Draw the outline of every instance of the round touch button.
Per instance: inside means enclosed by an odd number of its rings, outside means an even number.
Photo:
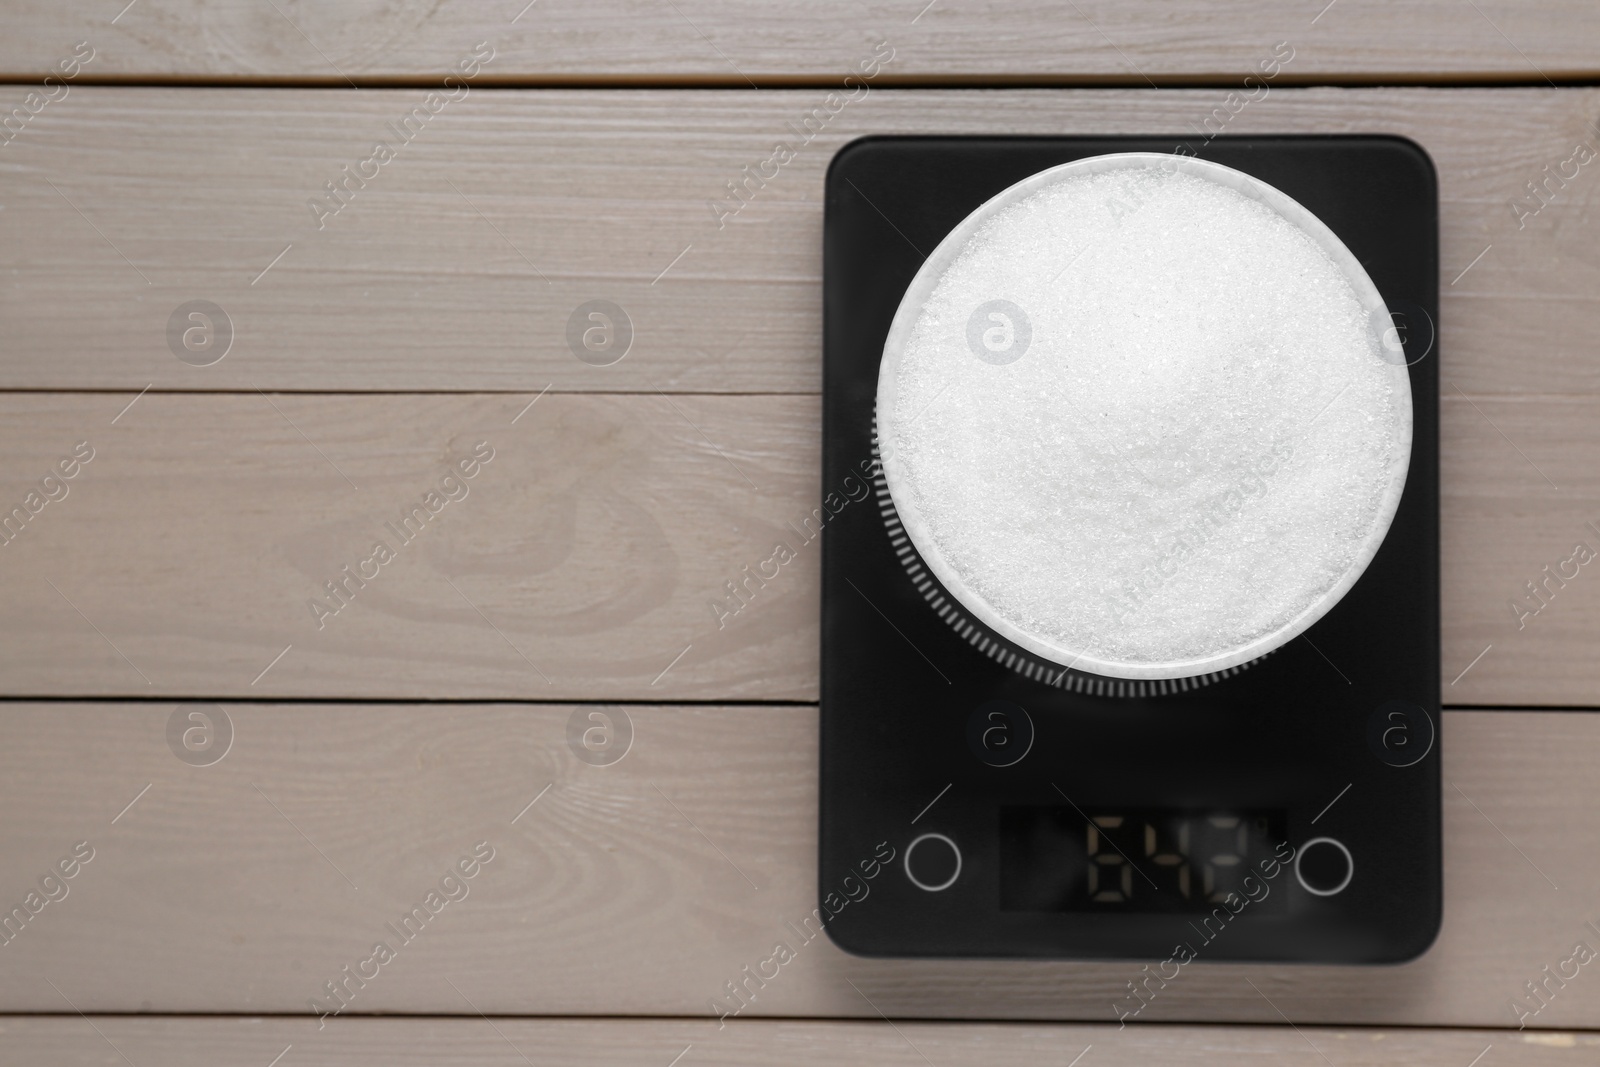
[[[1319,837],[1306,842],[1299,850],[1295,863],[1296,876],[1302,886],[1313,895],[1327,897],[1341,893],[1349,884],[1353,875],[1353,859],[1345,845],[1331,837]]]
[[[908,879],[919,888],[932,893],[949,888],[960,876],[962,865],[961,852],[953,840],[941,834],[926,833],[911,841],[905,851],[904,864]]]
[[[1007,767],[1019,762],[1030,752],[1034,737],[1034,728],[1028,712],[1019,705],[1006,700],[992,699],[978,706],[969,716],[967,726],[967,740],[969,748],[982,762],[995,767]]]

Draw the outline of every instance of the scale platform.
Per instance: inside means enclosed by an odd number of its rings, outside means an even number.
[[[1413,959],[1433,942],[1441,920],[1437,300],[1437,185],[1431,161],[1414,142],[1385,136],[1277,136],[1236,139],[888,137],[858,140],[840,151],[827,174],[824,246],[823,498],[830,513],[823,542],[819,895],[833,940],[847,951],[868,956],[1163,960],[1183,946],[1198,960],[1379,963]],[[874,405],[882,348],[899,301],[928,253],[971,211],[1021,178],[1078,158],[1120,152],[1174,152],[1189,153],[1248,173],[1280,189],[1324,220],[1361,262],[1394,314],[1413,388],[1414,436],[1406,488],[1387,538],[1360,580],[1322,620],[1277,652],[1221,675],[1185,682],[1129,683],[1059,669],[971,622],[925,569],[901,531],[874,460]]]

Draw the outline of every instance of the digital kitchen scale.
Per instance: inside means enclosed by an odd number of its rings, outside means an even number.
[[[1214,138],[869,137],[843,148],[828,171],[824,238],[823,543],[819,896],[834,942],[857,955],[1166,960],[1182,945],[1198,960],[1377,963],[1410,960],[1431,945],[1441,921],[1437,358],[1437,188],[1432,162],[1412,141],[1380,136]],[[1020,179],[1071,160],[1119,152],[1173,152],[1186,143],[1194,155],[1251,174],[1288,194],[1327,224],[1362,264],[1393,313],[1409,369],[1414,411],[1412,454],[1403,497],[1384,543],[1353,589],[1303,635],[1255,662],[1200,679],[1129,682],[1060,669],[974,623],[928,572],[900,527],[874,458],[874,406],[884,341],[902,296],[928,253],[975,208]]]

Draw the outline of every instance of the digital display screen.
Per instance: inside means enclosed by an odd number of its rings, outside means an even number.
[[[1048,807],[1002,807],[1000,814],[1001,909],[1011,911],[1132,913],[1155,912],[1206,912],[1224,903],[1231,893],[1250,901],[1254,912],[1278,911],[1288,895],[1281,891],[1282,855],[1275,850],[1284,842],[1285,812],[1278,810],[1193,811],[1166,808]]]

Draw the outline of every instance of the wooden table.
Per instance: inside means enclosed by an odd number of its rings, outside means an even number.
[[[789,1063],[1069,1063],[1269,1063],[1592,1064],[1600,1051],[1600,976],[1581,968],[1520,1031],[1513,1003],[1600,927],[1600,579],[1583,568],[1531,616],[1509,606],[1581,541],[1600,549],[1599,243],[1600,129],[1600,27],[1587,0],[1138,3],[713,3],[706,0],[468,3],[149,0],[84,7],[18,0],[0,43],[0,513],[13,516],[0,545],[0,908],[24,908],[0,954],[0,1057],[7,1063]],[[1137,965],[865,961],[811,941],[738,1019],[719,1024],[711,1003],[814,905],[818,555],[804,552],[747,612],[720,629],[710,602],[818,495],[821,175],[838,147],[865,133],[1161,133],[1197,127],[1229,132],[1385,132],[1413,137],[1434,157],[1441,187],[1446,920],[1437,945],[1416,963],[1384,969],[1208,965],[1162,993],[1140,1025],[1118,1030],[1112,1009]],[[627,358],[602,368],[577,360],[566,339],[573,310],[593,298],[620,304],[634,329]],[[568,739],[597,724],[632,734],[625,757],[584,763]],[[445,894],[406,940],[388,932],[433,890]],[[759,184],[745,179],[783,141],[795,157]]]

